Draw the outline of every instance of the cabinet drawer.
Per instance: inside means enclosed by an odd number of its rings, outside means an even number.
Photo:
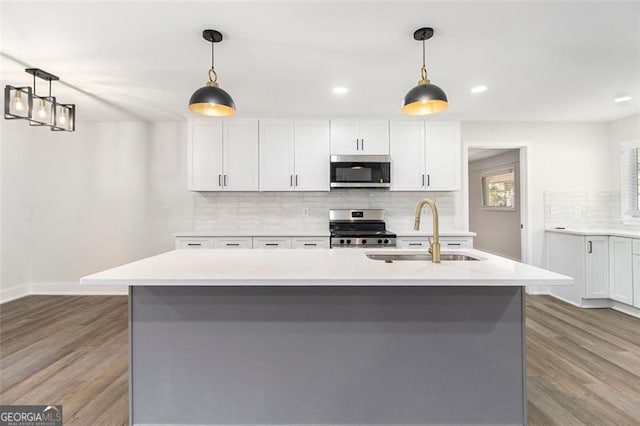
[[[441,241],[441,249],[467,248],[473,248],[473,242],[472,238],[468,237],[457,238],[449,237],[444,237],[440,239]]]
[[[212,239],[208,238],[201,238],[197,237],[195,238],[176,238],[175,245],[175,249],[208,249],[215,248]]]
[[[440,237],[441,250],[461,248],[473,248],[473,239],[470,237]],[[428,248],[429,245],[427,237],[402,237],[397,239],[397,247],[402,249],[421,248]]]
[[[287,238],[253,238],[253,247],[257,249],[287,249],[291,248],[291,240]]]
[[[321,249],[319,248],[325,249],[329,248],[329,238],[294,238],[292,242],[292,248],[297,249],[301,248],[306,249]]]
[[[408,238],[399,238],[397,241],[397,247],[403,249],[407,249],[416,248],[414,249],[423,248],[428,248],[428,243],[426,237],[418,239]]]
[[[251,249],[253,246],[251,238],[214,238],[215,244],[215,248],[222,249],[240,249],[238,248],[247,249]]]
[[[640,255],[640,239],[633,239],[632,246],[632,251],[634,255]]]

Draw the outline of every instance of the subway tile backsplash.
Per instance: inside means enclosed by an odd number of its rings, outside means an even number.
[[[620,197],[620,191],[546,191],[544,195],[545,217],[545,227],[549,228],[558,227],[587,229],[608,228],[624,228],[621,218]]]
[[[425,197],[434,199],[438,205],[441,228],[445,230],[460,230],[460,215],[461,207],[458,193],[454,192],[395,192],[380,190],[341,189],[328,192],[204,192],[194,193],[194,206],[193,229],[197,231],[228,230],[246,230],[277,231],[281,230],[324,231],[328,230],[328,210],[343,208],[384,208],[386,212],[386,221],[389,230],[410,229],[413,225],[413,216],[417,202]],[[423,220],[422,229],[431,230],[432,220]],[[431,215],[425,208],[425,215]]]

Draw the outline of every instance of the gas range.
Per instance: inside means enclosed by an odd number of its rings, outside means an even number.
[[[329,210],[330,244],[331,248],[359,248],[396,247],[396,234],[386,230],[386,225],[384,221],[384,209],[364,209],[360,210],[344,209],[334,209]]]

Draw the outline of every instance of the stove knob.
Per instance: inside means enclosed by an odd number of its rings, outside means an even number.
[[[383,241],[380,239],[376,242],[378,242],[378,244],[382,244]]]
[[[366,238],[365,240],[364,238],[362,241],[362,244],[366,244],[367,242]]]
[[[344,244],[345,242],[344,238],[343,240],[342,238],[340,241],[340,244]]]
[[[349,239],[347,239],[346,242],[347,244],[351,244],[351,240]]]
[[[388,244],[389,242],[388,238],[387,240],[386,238],[384,241],[384,244]]]

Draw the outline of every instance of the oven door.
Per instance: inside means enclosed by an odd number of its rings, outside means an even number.
[[[368,188],[375,187],[386,188],[390,187],[390,156],[369,156],[365,155],[343,156],[333,155],[331,158],[331,165],[330,169],[331,177],[331,188],[338,188],[361,187]]]

